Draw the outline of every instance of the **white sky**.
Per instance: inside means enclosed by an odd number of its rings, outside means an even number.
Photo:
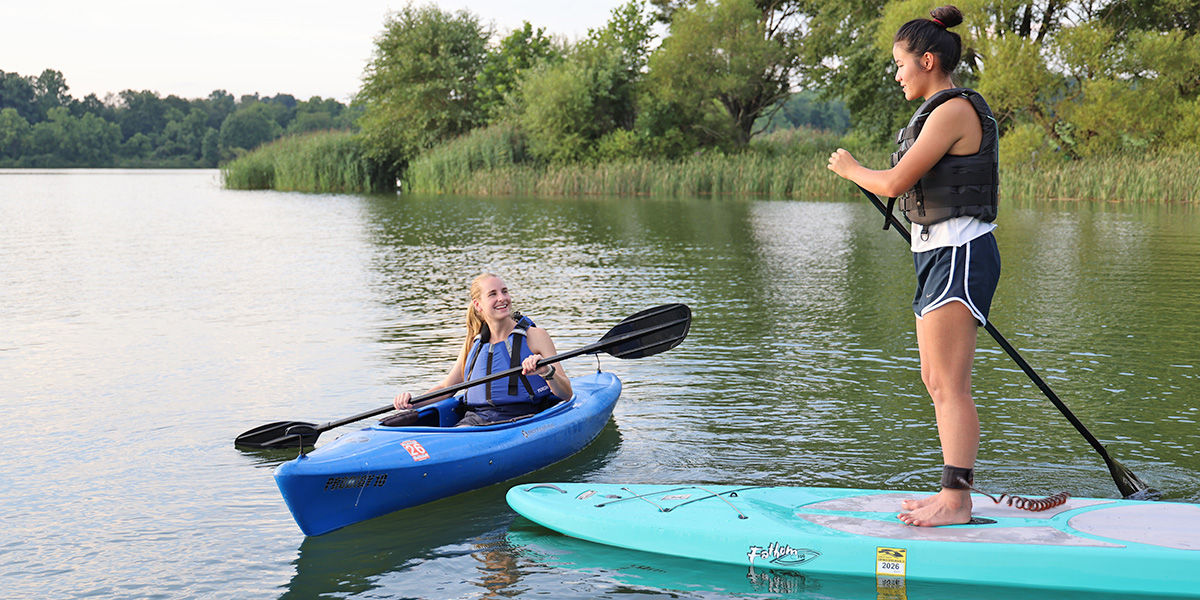
[[[289,93],[303,100],[315,95],[347,102],[358,89],[363,69],[372,56],[374,39],[382,30],[386,15],[408,4],[405,0],[213,0],[190,2],[177,0],[0,0],[0,70],[34,77],[49,67],[63,73],[71,95],[80,100],[91,92],[100,97],[127,89],[148,90],[190,98],[206,97],[212,90],[223,89],[234,95]],[[467,10],[505,34],[526,20],[552,34],[575,40],[608,21],[611,10],[625,0],[436,0],[435,4],[447,11]]]

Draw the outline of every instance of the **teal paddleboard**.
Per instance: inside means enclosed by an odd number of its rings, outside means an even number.
[[[896,518],[901,500],[926,495],[922,493],[828,488],[569,483],[543,483],[515,486],[506,493],[509,506],[529,520],[572,537],[623,548],[760,569],[824,575],[873,577],[882,587],[902,587],[908,581],[1095,592],[1200,597],[1200,505],[1076,497],[1040,513],[1019,510],[978,495],[973,498],[976,524],[933,528],[908,527]]]

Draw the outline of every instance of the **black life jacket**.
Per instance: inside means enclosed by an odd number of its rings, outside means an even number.
[[[899,150],[890,156],[893,168],[915,142],[926,120],[936,107],[953,98],[964,97],[971,102],[981,122],[982,136],[978,152],[963,156],[946,154],[909,190],[888,204],[898,202],[899,208],[910,222],[927,226],[959,216],[971,216],[985,222],[994,221],[997,215],[999,182],[998,167],[998,126],[989,106],[978,92],[967,88],[954,88],[936,92],[919,107],[907,126],[899,131],[897,138]]]

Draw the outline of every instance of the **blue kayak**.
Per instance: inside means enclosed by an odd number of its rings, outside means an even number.
[[[587,446],[607,424],[621,391],[621,382],[612,374],[599,372],[571,379],[574,397],[528,418],[494,425],[456,428],[458,398],[450,398],[421,408],[416,425],[397,427],[376,425],[346,434],[294,460],[281,464],[275,471],[275,480],[297,524],[306,535],[319,535],[361,521],[521,476],[569,457]]]
[[[516,512],[541,526],[587,541],[690,559],[739,565],[744,568],[836,577],[855,576],[875,579],[881,592],[904,588],[909,581],[1106,594],[1200,597],[1200,504],[1086,498],[1073,498],[1040,513],[995,504],[985,496],[973,496],[975,524],[933,528],[909,527],[896,518],[901,500],[928,494],[868,490],[794,487],[738,487],[723,485],[630,485],[583,483],[522,484],[508,490],[507,501]]]

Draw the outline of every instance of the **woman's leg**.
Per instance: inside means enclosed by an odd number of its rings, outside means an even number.
[[[952,302],[926,314],[917,321],[916,329],[923,379],[934,405],[944,465],[973,469],[979,445],[979,426],[976,408],[971,395],[971,374],[977,334],[977,321],[962,302]],[[932,526],[964,523],[970,520],[971,503],[969,490],[943,488],[939,493],[919,501],[907,501],[901,505],[910,512],[899,514],[899,519],[911,525]]]

